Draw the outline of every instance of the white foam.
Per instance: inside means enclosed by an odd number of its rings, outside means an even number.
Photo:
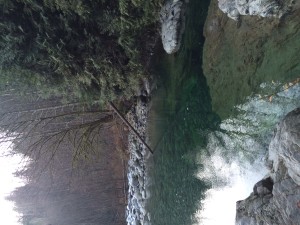
[[[300,85],[298,84],[285,91],[278,93],[271,98],[267,97],[255,96],[249,97],[245,103],[236,107],[238,114],[233,118],[222,121],[220,127],[222,130],[210,133],[208,137],[208,144],[206,149],[199,150],[198,160],[202,169],[198,172],[197,177],[210,183],[213,187],[206,192],[206,197],[200,204],[199,209],[196,215],[198,225],[214,225],[218,224],[235,225],[236,201],[244,199],[249,196],[252,191],[254,184],[267,174],[267,170],[264,165],[264,159],[271,136],[276,123],[287,113],[300,106]],[[278,83],[269,84],[265,83],[261,85],[261,92],[268,90],[272,92],[278,87]],[[209,156],[203,154],[203,152],[210,152]]]
[[[198,219],[198,225],[211,225],[222,224],[231,225],[235,224],[235,219],[236,201],[246,198],[252,191],[254,184],[264,176],[268,172],[261,161],[258,161],[253,164],[248,164],[241,167],[237,161],[233,161],[229,163],[222,158],[222,156],[217,153],[211,157],[207,158],[204,165],[205,170],[196,175],[201,179],[210,180],[212,183],[212,189],[207,191],[205,200],[201,202],[202,208],[195,214]]]

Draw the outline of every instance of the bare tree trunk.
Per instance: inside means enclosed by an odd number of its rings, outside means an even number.
[[[112,102],[109,102],[110,106],[113,108],[116,113],[122,120],[131,130],[140,140],[151,153],[153,154],[153,152],[151,148],[149,146],[132,126],[126,119],[119,111]]]

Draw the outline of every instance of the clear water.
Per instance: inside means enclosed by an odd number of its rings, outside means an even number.
[[[167,55],[158,49],[155,65],[158,82],[157,89],[153,96],[151,113],[149,119],[149,130],[151,145],[155,152],[151,163],[151,178],[152,184],[150,188],[151,196],[147,203],[147,207],[150,212],[152,225],[157,225],[224,224],[228,225],[234,224],[235,210],[235,202],[248,196],[255,182],[265,175],[264,161],[271,136],[276,123],[288,112],[295,108],[300,106],[300,86],[296,85],[283,92],[284,83],[280,82],[262,83],[259,87],[255,87],[255,92],[238,102],[222,121],[217,112],[212,112],[212,102],[206,80],[202,72],[202,49],[204,40],[202,36],[204,23],[209,2],[194,0],[190,0],[187,12],[186,29],[182,46],[180,51],[174,55]],[[270,93],[277,93],[270,98]]]

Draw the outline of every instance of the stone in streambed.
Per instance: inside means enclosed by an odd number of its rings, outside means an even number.
[[[235,20],[237,20],[238,19],[240,15],[254,15],[264,17],[278,17],[280,18],[283,14],[287,12],[288,8],[291,3],[289,0],[281,2],[276,0],[218,0],[218,4],[219,8],[231,18]]]
[[[168,54],[170,54],[174,53],[179,50],[181,43],[182,36],[184,29],[184,9],[185,3],[181,0],[168,0],[162,8],[160,13],[161,31],[162,41],[164,49]]]

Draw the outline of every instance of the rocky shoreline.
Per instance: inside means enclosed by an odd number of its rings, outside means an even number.
[[[126,220],[128,225],[151,225],[150,220],[151,221],[149,212],[147,212],[146,207],[146,200],[150,197],[149,186],[150,182],[146,165],[151,156],[150,152],[143,143],[139,140],[135,134],[130,133],[128,137],[128,141],[129,145],[128,147],[130,156],[129,155],[127,175],[128,181],[128,201],[126,211]],[[144,86],[141,90],[141,95],[139,96],[135,105],[127,115],[129,122],[145,141],[148,142],[147,137],[148,137],[146,131],[148,114],[149,112],[149,93],[150,95],[149,80],[144,81]]]
[[[150,183],[149,172],[147,166],[152,157],[150,152],[142,142],[138,138],[135,134],[130,133],[128,137],[128,145],[129,157],[127,170],[128,186],[128,197],[126,211],[126,221],[128,225],[150,225],[151,223],[150,213],[146,210],[146,202],[150,195],[149,187]],[[181,38],[184,31],[185,15],[184,16],[187,0],[168,0],[162,8],[160,13],[161,31],[161,37],[164,49],[169,55],[179,50],[181,43]],[[144,140],[148,143],[147,126],[147,119],[150,108],[149,104],[150,94],[150,81],[145,79],[144,81],[135,105],[131,109],[127,116],[128,121]]]
[[[129,157],[127,170],[128,186],[128,194],[126,212],[126,221],[128,225],[151,225],[151,219],[150,214],[146,208],[146,201],[150,196],[149,185],[150,187],[149,169],[147,165],[151,160],[152,155],[145,145],[141,142],[135,134],[130,133],[128,137],[128,143]],[[160,12],[161,32],[161,37],[164,49],[169,55],[179,50],[181,43],[181,38],[184,31],[184,11],[186,2],[178,0],[170,0],[165,3]],[[147,132],[147,119],[150,108],[149,104],[150,96],[150,81],[145,79],[141,88],[140,92],[135,105],[131,109],[127,116],[129,122],[139,134],[147,143],[149,142]]]

